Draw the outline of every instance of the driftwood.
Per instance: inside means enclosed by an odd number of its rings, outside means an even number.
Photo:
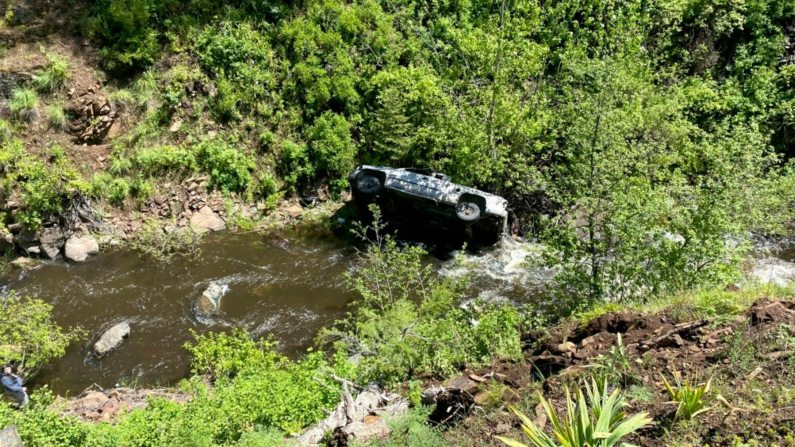
[[[341,402],[333,411],[327,412],[329,416],[296,438],[298,444],[304,446],[312,446],[317,445],[325,438],[328,433],[332,433],[332,444],[344,446],[352,439],[364,443],[372,439],[388,436],[391,431],[381,416],[398,417],[405,413],[408,408],[408,402],[396,395],[388,395],[376,384],[371,384],[363,388],[345,379],[333,376],[332,379],[342,384]],[[348,388],[357,388],[362,390],[354,400]]]

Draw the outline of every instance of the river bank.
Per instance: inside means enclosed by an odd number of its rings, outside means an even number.
[[[5,266],[27,269],[34,268],[42,261],[60,258],[73,262],[83,262],[91,256],[118,248],[131,248],[152,256],[165,259],[179,252],[190,252],[198,249],[202,238],[207,234],[228,231],[235,233],[253,232],[265,234],[288,230],[295,234],[304,234],[316,231],[329,231],[345,226],[355,214],[353,207],[341,201],[305,201],[303,206],[298,198],[265,207],[264,203],[248,203],[234,196],[223,197],[218,191],[206,192],[206,177],[189,178],[177,188],[166,184],[166,193],[153,197],[138,211],[111,209],[105,214],[94,209],[89,200],[82,196],[75,197],[72,209],[81,209],[73,215],[48,223],[36,230],[30,230],[21,225],[11,225],[0,239],[0,251],[5,251]]]

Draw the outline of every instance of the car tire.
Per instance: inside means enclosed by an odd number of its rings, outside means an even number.
[[[358,192],[367,197],[373,197],[377,195],[381,190],[383,185],[381,181],[378,177],[371,175],[363,175],[358,179],[357,184],[357,188]]]
[[[456,207],[456,214],[459,219],[465,222],[475,222],[480,216],[481,212],[481,208],[477,203],[469,201],[460,201]]]

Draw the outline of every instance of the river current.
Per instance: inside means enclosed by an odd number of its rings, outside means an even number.
[[[346,288],[343,273],[355,267],[357,248],[349,238],[338,238],[330,234],[315,234],[295,239],[251,233],[214,235],[206,238],[199,259],[172,258],[169,262],[157,262],[127,250],[109,251],[78,264],[55,260],[27,272],[12,271],[3,278],[5,290],[40,299],[53,305],[53,318],[64,328],[78,326],[87,331],[87,338],[69,347],[66,356],[55,361],[34,379],[36,385],[49,384],[57,393],[75,395],[94,383],[107,388],[119,384],[146,386],[174,384],[188,375],[190,358],[183,345],[192,339],[191,331],[203,333],[241,327],[254,337],[271,335],[280,342],[279,350],[287,356],[297,357],[313,344],[318,330],[343,317],[350,308],[348,304],[355,298]],[[475,273],[467,298],[521,302],[531,298],[545,273],[524,267],[524,261],[533,255],[532,246],[505,241],[502,248],[491,248],[465,255],[469,267],[461,268],[452,261],[454,252],[444,252],[428,259],[442,274],[462,274],[464,270]],[[196,319],[192,304],[211,281],[228,285],[218,317],[208,321]],[[90,349],[105,330],[122,321],[130,323],[131,335],[119,348],[103,358],[94,358]]]

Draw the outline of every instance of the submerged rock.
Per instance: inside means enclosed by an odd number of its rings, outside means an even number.
[[[227,285],[215,283],[211,283],[208,287],[197,300],[195,305],[197,317],[211,317],[217,315],[220,309],[221,299],[228,289]]]
[[[1,431],[0,432],[0,447],[25,447],[14,425],[11,425]]]
[[[95,344],[94,347],[94,351],[101,356],[114,349],[122,343],[123,339],[128,337],[130,333],[130,327],[128,323],[123,322],[114,326],[105,332]]]
[[[76,262],[83,262],[91,255],[95,255],[99,253],[99,247],[98,243],[94,237],[87,235],[79,237],[72,235],[65,244],[64,253],[67,259]]]

